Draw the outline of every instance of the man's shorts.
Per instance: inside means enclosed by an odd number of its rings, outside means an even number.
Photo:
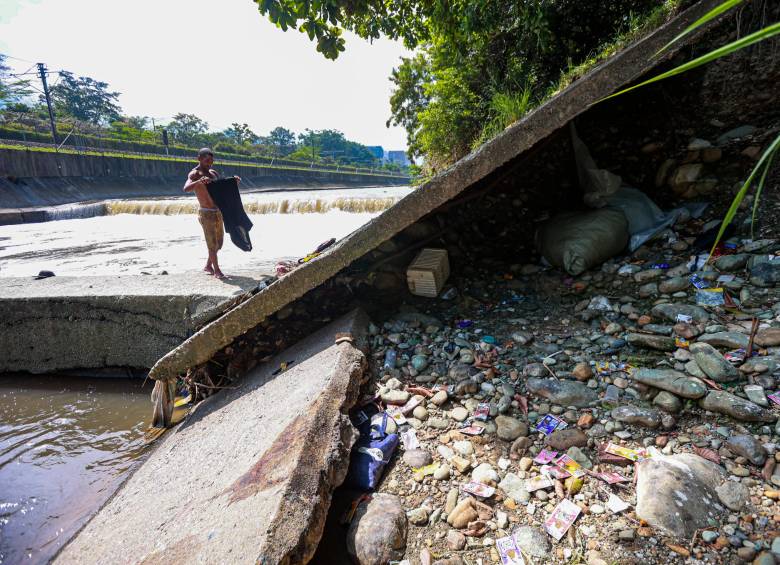
[[[211,210],[200,208],[198,214],[198,219],[203,229],[206,242],[209,252],[216,252],[222,248],[224,237],[224,230],[222,214],[219,210]]]

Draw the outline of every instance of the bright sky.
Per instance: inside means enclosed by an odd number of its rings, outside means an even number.
[[[119,102],[126,114],[151,116],[164,120],[179,112],[194,113],[208,122],[211,130],[223,129],[233,122],[248,123],[255,133],[264,135],[278,125],[300,132],[306,129],[340,129],[350,139],[369,145],[381,145],[387,150],[406,149],[405,134],[401,128],[386,128],[391,87],[388,77],[402,54],[408,54],[401,44],[382,39],[371,44],[349,34],[346,49],[334,63],[320,55],[306,35],[295,30],[281,31],[259,14],[253,0],[135,0],[127,3],[108,0],[1,0],[0,5],[0,52],[29,62],[10,59],[6,62],[21,73],[34,62],[45,62],[50,70],[62,69],[107,82],[112,90],[120,92]]]

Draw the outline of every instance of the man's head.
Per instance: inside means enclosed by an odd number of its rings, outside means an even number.
[[[209,168],[213,165],[214,159],[213,151],[209,148],[204,147],[198,151],[197,158],[201,166],[205,168]]]

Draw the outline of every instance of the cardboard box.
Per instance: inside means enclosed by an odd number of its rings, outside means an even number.
[[[450,273],[447,251],[443,249],[423,248],[418,254],[407,269],[407,281],[410,292],[415,295],[435,298],[441,291]]]

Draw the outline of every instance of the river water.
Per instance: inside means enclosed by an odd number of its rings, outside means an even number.
[[[0,564],[48,562],[60,548],[114,492],[147,451],[143,437],[150,414],[150,383],[128,379],[93,379],[70,376],[0,376]],[[84,276],[199,271],[205,262],[206,251],[193,197],[111,201],[61,208],[59,221],[0,227],[0,277],[32,276],[45,268],[59,275]],[[269,269],[278,259],[304,256],[324,240],[343,237],[410,192],[408,187],[373,188],[243,194],[243,200],[254,225],[251,234],[255,248],[248,254],[235,248],[227,237],[219,258],[223,271]]]
[[[178,198],[117,200],[61,208],[57,213],[61,220],[34,224],[0,226],[0,277],[32,276],[43,270],[53,271],[56,275],[87,276],[115,274],[170,273],[202,269],[207,255],[202,230],[195,215],[198,206],[194,196],[183,196]],[[244,193],[242,199],[254,226],[250,233],[253,244],[252,252],[246,253],[233,246],[227,236],[219,257],[222,271],[255,269],[267,271],[279,258],[295,258],[307,255],[320,243],[333,237],[343,238],[411,191],[408,187],[374,187],[320,191],[271,192]]]

